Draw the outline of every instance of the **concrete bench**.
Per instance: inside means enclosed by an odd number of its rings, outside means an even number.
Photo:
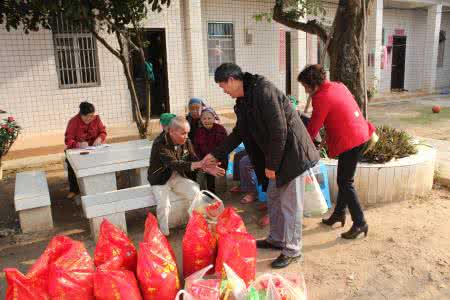
[[[155,206],[156,202],[152,190],[151,186],[147,184],[141,186],[106,192],[83,196],[81,198],[82,206],[85,217],[89,219],[91,228],[91,234],[96,241],[97,239],[101,223],[105,217],[112,223],[125,232],[127,232],[125,213],[132,210]],[[171,228],[186,224],[188,220],[188,210],[190,202],[180,198],[171,199],[171,212],[169,218],[169,227]]]
[[[49,230],[53,228],[53,222],[52,218],[50,197],[46,177],[45,172],[41,171],[31,171],[29,172],[23,172],[16,174],[15,191],[15,195],[14,199],[15,209],[18,212],[21,226],[22,232],[25,233]]]

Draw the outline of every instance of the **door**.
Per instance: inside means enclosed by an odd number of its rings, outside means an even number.
[[[286,69],[285,67],[286,73],[286,81],[285,79],[286,84],[285,91],[286,95],[290,95],[291,93],[291,75],[292,77],[291,71],[292,73],[291,64],[291,32],[286,32],[285,34],[286,48],[285,55],[286,53],[286,60],[285,58],[286,65]]]
[[[392,58],[391,81],[391,90],[397,90],[404,91],[405,64],[406,44],[406,36],[393,36],[393,51]]]
[[[136,51],[132,51],[132,62],[133,78],[135,82],[139,99],[141,112],[144,113],[147,107],[147,102],[144,96],[145,94],[145,84],[149,85],[151,101],[150,105],[152,117],[159,117],[162,113],[171,111],[170,110],[167,64],[166,39],[164,29],[145,29],[143,36],[143,40],[146,42],[144,50],[146,61],[151,63],[155,80],[148,82],[145,78],[145,70],[144,66],[140,66]]]

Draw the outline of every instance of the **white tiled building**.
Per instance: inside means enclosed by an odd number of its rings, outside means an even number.
[[[159,91],[153,96],[155,103],[154,112],[169,111],[179,114],[185,114],[187,100],[192,96],[203,97],[216,109],[232,107],[233,101],[218,88],[213,79],[212,70],[222,61],[234,61],[247,71],[264,75],[276,84],[279,88],[304,100],[303,91],[296,82],[296,76],[305,65],[317,61],[317,38],[285,28],[277,23],[256,22],[253,15],[263,12],[269,12],[273,5],[273,0],[173,0],[170,7],[157,14],[150,14],[144,24],[153,48],[148,52],[150,60],[156,54],[159,62],[154,62],[157,77],[154,86]],[[99,113],[109,129],[120,128],[134,128],[128,91],[121,63],[100,44],[86,35],[76,36],[64,32],[60,34],[44,31],[26,35],[21,31],[6,32],[2,25],[0,29],[0,109],[6,110],[16,117],[24,129],[21,139],[34,137],[44,142],[52,137],[60,142],[68,119],[77,113],[79,102],[86,99],[95,104]],[[445,36],[450,36],[450,1],[391,1],[375,0],[376,4],[370,18],[368,29],[368,72],[369,84],[384,93],[392,88],[393,56],[402,46],[405,50],[403,83],[397,69],[395,84],[403,84],[404,89],[412,91],[450,87],[450,41],[445,40]],[[328,18],[332,18],[336,7],[327,3]],[[66,50],[75,48],[77,55],[68,56]],[[66,70],[68,65],[75,70]]]

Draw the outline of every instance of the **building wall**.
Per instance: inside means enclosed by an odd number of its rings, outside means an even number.
[[[97,42],[101,85],[97,87],[60,89],[56,70],[52,34],[46,30],[26,35],[20,30],[8,32],[0,25],[0,108],[15,116],[23,129],[22,137],[28,135],[38,135],[64,131],[68,120],[78,112],[78,105],[83,99],[94,103],[104,122],[108,125],[129,125],[132,121],[131,109],[128,91],[120,62],[99,43]]]
[[[441,21],[441,30],[444,30],[446,33],[446,37],[444,55],[444,63],[443,67],[437,67],[436,86],[438,88],[450,88],[450,13],[443,13]]]
[[[383,26],[385,33],[386,41],[389,36],[394,35],[396,29],[403,29],[407,38],[406,45],[405,72],[405,77],[404,88],[409,91],[416,91],[423,88],[423,73],[424,61],[426,33],[427,19],[427,10],[410,10],[388,9],[384,9],[383,16]],[[391,85],[392,57],[392,51],[388,56],[388,63],[381,72],[380,92],[389,92]]]
[[[262,1],[250,0],[251,1],[238,0],[234,1],[222,0],[209,0],[202,1],[204,42],[205,50],[207,49],[207,26],[208,22],[216,21],[233,22],[234,31],[235,61],[244,71],[252,73],[257,73],[264,76],[274,83],[280,90],[285,91],[285,71],[279,69],[279,48],[280,38],[279,29],[284,27],[276,22],[269,23],[266,21],[256,22],[253,16],[262,12],[269,12],[273,6],[273,1],[266,0]],[[206,97],[209,104],[215,107],[230,107],[234,105],[234,101],[229,96],[224,94],[214,81],[214,74],[208,74],[208,63],[207,51],[205,51],[205,70],[207,77]],[[250,46],[245,44],[245,36],[244,32],[247,27],[253,32],[253,42]],[[297,84],[296,81],[292,81],[292,85]]]

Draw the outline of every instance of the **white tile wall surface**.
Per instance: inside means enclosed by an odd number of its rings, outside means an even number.
[[[78,106],[81,101],[86,99],[94,104],[102,119],[107,125],[130,124],[132,119],[128,91],[120,62],[99,43],[97,42],[101,85],[97,87],[66,89],[59,88],[54,55],[52,34],[48,31],[42,31],[25,35],[21,30],[9,32],[0,26],[0,108],[15,116],[24,130],[22,134],[38,134],[64,131],[68,120],[78,112]]]

